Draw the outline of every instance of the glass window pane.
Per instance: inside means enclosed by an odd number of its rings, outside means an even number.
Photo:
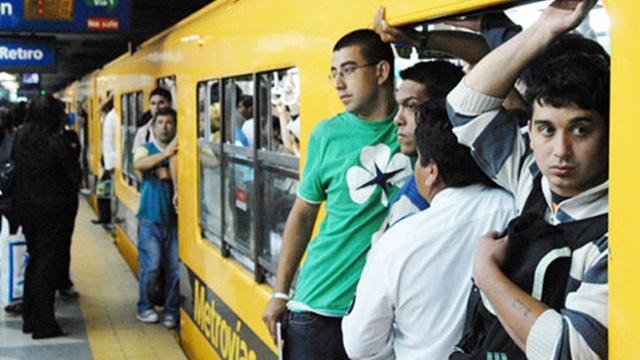
[[[137,187],[138,183],[133,167],[133,159],[132,148],[137,128],[137,120],[140,115],[142,106],[141,101],[143,95],[142,90],[138,92],[124,94],[121,99],[122,129],[122,166],[123,178],[130,184]]]
[[[273,172],[268,172],[265,175],[265,185],[263,201],[263,208],[264,232],[262,238],[262,256],[272,263],[276,264],[279,256],[285,224],[290,211],[295,201],[298,182],[297,178],[293,178]],[[274,265],[272,271],[276,270]]]
[[[253,110],[249,111],[241,111],[240,104],[252,104],[254,95],[254,82],[252,74],[224,80],[224,105],[222,110],[225,127],[225,143],[243,147],[253,146],[253,139],[254,133],[253,126]]]
[[[209,142],[203,141],[199,141],[200,175],[200,224],[205,231],[215,236],[216,240],[220,239],[222,235],[222,221],[221,180],[219,154],[219,146]],[[210,240],[215,240],[209,236]]]
[[[225,240],[232,245],[232,247],[237,248],[247,256],[251,256],[253,252],[255,235],[253,230],[254,214],[253,202],[254,192],[253,186],[254,182],[254,171],[251,165],[236,163],[232,161],[227,161],[225,168],[226,174],[225,185],[225,210],[227,211],[225,219]]]
[[[200,208],[199,219],[205,237],[218,246],[221,244],[222,232],[222,213],[223,209],[220,164],[221,159],[219,134],[220,122],[219,84],[218,80],[211,80],[198,84],[197,92],[198,96],[198,152],[200,168],[199,173],[199,188],[200,192],[199,199]]]
[[[281,246],[285,223],[296,197],[299,169],[299,94],[299,77],[297,68],[293,67],[258,74],[257,114],[259,122],[258,164],[260,184],[259,190],[261,195],[259,221],[260,237],[258,241],[262,278],[269,282],[273,281]]]
[[[300,117],[299,110],[299,76],[297,68],[292,68],[260,74],[258,114],[261,122],[260,131],[260,148],[269,151],[296,156],[299,156]]]

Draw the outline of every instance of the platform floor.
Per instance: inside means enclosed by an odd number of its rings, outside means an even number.
[[[138,282],[116,248],[110,234],[101,227],[90,222],[95,216],[87,201],[81,196],[79,213],[76,219],[76,225],[72,243],[72,259],[71,264],[72,278],[81,297],[74,300],[57,296],[56,301],[56,316],[62,328],[68,332],[67,336],[52,339],[34,340],[28,335],[22,334],[22,319],[18,316],[6,313],[0,308],[0,360],[67,359],[94,359],[98,360],[119,359],[187,359],[179,345],[178,334],[165,328],[160,324],[144,324],[135,320],[135,308],[138,291]]]

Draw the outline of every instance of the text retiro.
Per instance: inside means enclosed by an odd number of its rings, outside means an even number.
[[[26,49],[22,48],[12,49],[6,46],[0,46],[0,60],[41,60],[44,58],[44,54],[42,50],[36,49]]]

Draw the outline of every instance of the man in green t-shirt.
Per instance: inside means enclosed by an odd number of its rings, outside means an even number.
[[[331,78],[346,111],[319,123],[312,132],[308,145],[306,163],[298,190],[298,196],[290,214],[285,228],[273,295],[262,317],[273,338],[277,339],[277,322],[286,323],[284,359],[347,359],[342,343],[341,320],[346,313],[364,265],[372,234],[379,228],[385,216],[388,202],[411,173],[411,159],[401,153],[393,120],[396,110],[394,98],[393,69],[394,58],[390,45],[383,43],[375,32],[368,30],[357,30],[342,37],[334,47],[331,71]],[[318,235],[310,242],[311,236],[320,206],[325,201],[326,217],[321,223]],[[307,257],[300,271],[293,299],[289,298],[291,284],[306,249]]]

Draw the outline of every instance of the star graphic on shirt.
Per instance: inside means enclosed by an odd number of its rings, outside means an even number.
[[[380,144],[373,146],[367,146],[362,149],[360,156],[360,160],[361,166],[353,166],[347,171],[346,178],[349,187],[351,199],[358,204],[364,204],[374,193],[377,188],[381,188],[381,202],[383,206],[387,206],[390,188],[401,186],[411,173],[411,164],[409,158],[401,153],[397,153],[391,156],[391,149],[385,144]]]
[[[358,190],[368,186],[376,185],[381,187],[384,192],[388,195],[388,186],[387,181],[404,169],[397,169],[389,172],[385,172],[381,171],[379,167],[375,163],[375,176],[374,178],[358,187]]]

